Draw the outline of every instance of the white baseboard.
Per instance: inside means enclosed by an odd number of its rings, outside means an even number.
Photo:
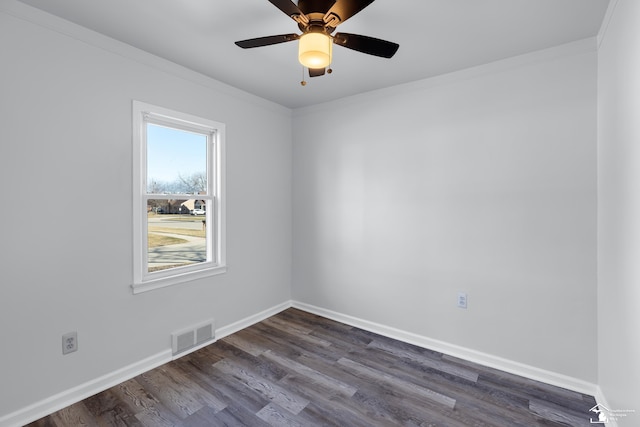
[[[0,427],[20,427],[82,400],[136,376],[170,361],[171,359],[171,348],[167,350],[95,379],[35,403],[22,409],[7,415],[0,418]]]
[[[248,317],[226,326],[216,329],[216,339],[220,339],[225,337],[266,319],[292,306],[292,301],[287,301],[280,304]]]
[[[0,427],[20,427],[82,400],[141,374],[199,349],[212,343],[207,342],[190,349],[173,358],[171,348],[113,372],[47,398],[10,414],[0,417]],[[278,305],[226,326],[215,330],[215,339],[219,339],[259,322],[292,306],[291,300]]]
[[[534,380],[582,393],[595,396],[598,389],[597,385],[589,382],[558,373],[542,369],[482,352],[426,337],[373,322],[300,302],[294,301],[291,305],[296,308],[391,338],[395,339],[452,356]]]

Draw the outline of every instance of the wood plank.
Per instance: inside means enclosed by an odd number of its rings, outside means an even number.
[[[268,347],[263,346],[256,342],[245,338],[238,333],[223,338],[223,341],[228,343],[248,353],[253,356],[258,356],[268,349]]]
[[[340,395],[332,394],[316,384],[310,383],[302,376],[291,375],[282,379],[279,384],[307,398],[310,402],[299,415],[309,422],[310,425],[335,425],[338,427],[350,426],[357,427],[368,427],[376,425],[375,420],[368,417],[368,414],[356,402],[353,398],[347,399]]]
[[[307,335],[314,330],[312,327],[300,325],[277,316],[273,316],[261,322],[263,325],[273,327],[291,333],[298,335]]]
[[[220,360],[233,360],[236,365],[250,369],[256,372],[261,376],[272,381],[277,381],[286,375],[286,371],[282,370],[279,366],[258,357],[253,356],[250,354],[233,346],[226,342],[222,341],[217,343],[211,347],[211,351],[215,354],[221,356]],[[216,362],[212,362],[214,365]]]
[[[179,423],[180,419],[167,408],[135,379],[131,379],[116,386],[110,389],[116,395],[130,408],[131,412],[135,414],[135,418],[144,426],[171,426]]]
[[[303,427],[302,422],[297,419],[291,412],[286,410],[271,402],[263,408],[257,413],[257,417],[268,423],[270,426],[277,427],[281,426],[284,427]]]
[[[323,359],[332,363],[336,362],[339,358],[348,354],[353,348],[352,346],[344,347],[337,347],[332,342],[310,335],[306,335],[312,339],[300,339],[296,336],[289,333],[259,325],[255,325],[255,329],[270,342],[269,346],[273,351],[290,358],[294,359],[303,355],[308,355],[314,358]],[[320,340],[324,343],[320,346],[312,340]],[[328,342],[328,345],[323,344]]]
[[[58,426],[70,426],[85,427],[83,426],[92,427],[98,425],[92,414],[90,412],[85,406],[84,402],[78,402],[59,411],[52,416],[53,423]]]
[[[279,364],[296,373],[303,375],[308,382],[320,385],[324,388],[346,397],[351,397],[358,389],[337,379],[328,375],[326,375],[294,360],[284,358],[270,351],[267,351],[260,356]]]
[[[188,394],[183,394],[182,391],[186,385],[183,387],[175,383],[171,377],[167,375],[166,366],[153,370],[136,377],[136,380],[143,386],[145,390],[149,391],[167,408],[178,418],[182,419],[196,412],[204,407],[202,403]]]
[[[192,381],[187,374],[182,373],[178,368],[178,365],[174,363],[169,363],[164,370],[160,370],[170,381],[174,389],[184,398],[190,401],[199,403],[203,406],[207,406],[217,411],[224,409],[227,405],[215,396],[207,391],[196,382]]]
[[[346,367],[351,371],[373,381],[383,381],[409,394],[415,395],[441,404],[451,409],[455,406],[456,400],[453,398],[423,387],[418,386],[412,383],[404,381],[378,370],[369,367],[361,363],[349,359],[343,358],[337,362]]]
[[[213,425],[219,425],[227,427],[243,426],[260,427],[269,427],[268,423],[260,419],[256,414],[258,412],[250,412],[241,407],[229,406],[227,408],[215,414],[215,417],[210,417],[209,422]]]
[[[255,373],[243,368],[228,361],[224,360],[214,363],[213,367],[228,375],[232,376],[249,388],[261,394],[271,401],[275,403],[294,414],[299,413],[309,402],[309,401],[281,387],[274,383],[259,376]]]
[[[378,340],[373,340],[367,347],[384,351],[397,357],[409,360],[423,366],[429,367],[433,369],[463,378],[476,383],[480,374],[471,370],[444,362],[440,360],[434,360],[394,346],[390,344],[386,344]]]
[[[539,416],[544,419],[575,427],[587,427],[593,425],[588,418],[573,413],[558,405],[548,402],[532,400],[529,407],[532,413]]]
[[[99,393],[84,400],[85,405],[95,419],[97,423],[102,426],[125,427],[141,427],[142,423],[136,418],[134,413],[129,408],[112,390],[107,390],[102,393]]]
[[[478,384],[431,368],[425,368],[411,361],[400,360],[386,353],[367,348],[366,350],[353,355],[366,362],[367,366],[385,373],[393,378],[424,386],[436,392],[449,396],[455,396],[456,400],[455,410],[465,414],[459,417],[457,413],[448,413],[448,415],[472,425],[488,422],[494,425],[527,426],[534,421],[528,408],[529,400],[507,394],[496,394],[491,390],[482,389]]]
[[[272,317],[262,322],[262,325],[256,325],[256,327],[263,327],[274,329],[294,337],[298,340],[305,341],[316,346],[327,347],[331,346],[331,342],[314,336],[309,333],[313,331],[312,329],[293,325],[283,320],[276,317]]]
[[[181,369],[194,369],[191,373],[192,380],[215,395],[222,401],[227,403],[227,407],[223,411],[228,414],[225,418],[229,417],[242,416],[247,412],[253,415],[270,401],[255,391],[249,389],[243,384],[232,377],[221,372],[214,368],[212,364],[207,364],[197,368],[193,368],[189,362],[182,365],[182,360],[176,361]]]

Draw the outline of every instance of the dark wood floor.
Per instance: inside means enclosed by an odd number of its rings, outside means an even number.
[[[279,314],[188,355],[132,379],[35,422],[29,426],[190,426],[447,426],[589,426],[589,409],[596,405],[593,397],[530,380],[387,338],[295,309],[289,309]]]

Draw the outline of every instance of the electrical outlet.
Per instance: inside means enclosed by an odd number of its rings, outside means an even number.
[[[459,291],[457,301],[457,306],[460,308],[466,309],[467,307],[467,294]]]
[[[74,331],[63,335],[62,338],[62,351],[63,355],[73,352],[77,351],[78,347],[77,332]]]

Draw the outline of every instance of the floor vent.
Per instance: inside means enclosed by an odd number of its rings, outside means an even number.
[[[215,339],[215,332],[214,319],[209,320],[209,321],[199,324],[193,326],[172,334],[172,349],[173,355],[177,355],[197,346],[214,341]]]

